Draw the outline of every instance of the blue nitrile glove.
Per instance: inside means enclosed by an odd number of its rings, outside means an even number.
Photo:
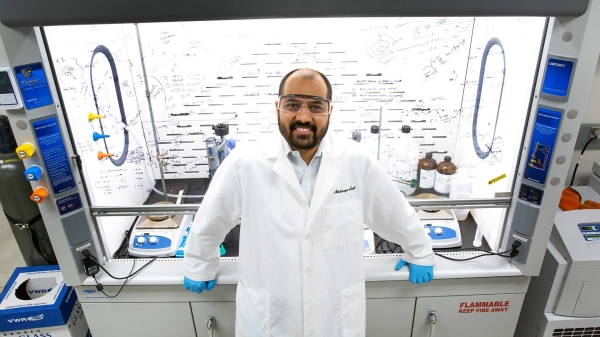
[[[429,282],[433,279],[433,266],[424,266],[413,264],[408,263],[402,259],[396,264],[395,269],[396,271],[400,270],[404,265],[408,265],[409,269],[409,278],[410,282],[420,284],[424,283]]]
[[[216,280],[206,281],[195,281],[190,279],[184,276],[184,280],[183,284],[185,288],[186,289],[201,294],[205,289],[207,292],[213,289],[216,283]]]

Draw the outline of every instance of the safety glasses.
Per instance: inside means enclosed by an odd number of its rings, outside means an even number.
[[[330,114],[330,100],[322,97],[317,96],[293,94],[283,95],[279,96],[279,110],[285,113],[294,114],[298,114],[303,107],[306,107],[310,114],[314,116],[321,116]]]

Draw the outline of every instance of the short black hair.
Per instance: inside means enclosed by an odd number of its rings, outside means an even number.
[[[279,88],[279,96],[283,95],[283,90],[285,83],[290,76],[297,71],[302,70],[308,70],[308,71],[313,73],[314,74],[318,74],[324,81],[326,85],[327,89],[327,99],[332,100],[332,87],[329,81],[325,75],[320,72],[313,69],[307,68],[300,68],[293,70],[284,76],[281,81]]]

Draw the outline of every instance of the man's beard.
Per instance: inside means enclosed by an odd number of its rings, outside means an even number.
[[[326,134],[328,130],[329,120],[329,115],[327,118],[327,123],[321,130],[317,130],[316,124],[312,123],[301,123],[297,121],[293,122],[287,129],[281,122],[278,115],[278,123],[280,131],[283,136],[289,144],[294,150],[308,150],[312,149],[319,144]],[[293,136],[293,131],[297,128],[307,128],[313,131],[308,135],[297,135]]]

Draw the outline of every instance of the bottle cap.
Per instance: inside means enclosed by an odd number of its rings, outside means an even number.
[[[445,162],[450,162],[452,158],[449,156],[445,156],[444,159]]]
[[[427,152],[426,154],[426,158],[432,158],[432,153],[431,152]]]
[[[406,125],[403,125],[401,131],[403,132],[401,133],[406,133],[406,134],[410,133],[411,129],[410,126]]]
[[[379,132],[379,126],[376,125],[372,125],[371,128],[371,133],[376,134],[380,133]]]

